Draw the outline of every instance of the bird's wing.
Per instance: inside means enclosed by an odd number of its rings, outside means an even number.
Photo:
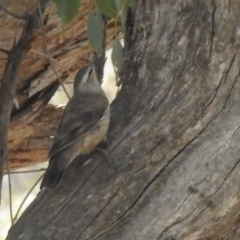
[[[49,157],[54,155],[73,143],[78,137],[84,134],[91,129],[102,116],[108,105],[108,99],[104,96],[100,96],[92,98],[83,96],[79,99],[73,97],[67,104],[65,109],[61,120],[57,129],[51,148],[49,152]]]

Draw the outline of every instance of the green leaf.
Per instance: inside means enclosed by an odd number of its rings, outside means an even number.
[[[104,30],[104,23],[101,14],[90,14],[88,20],[87,26],[87,30],[89,42],[93,49],[97,52],[98,56],[99,56],[103,53],[104,49],[103,48]]]
[[[124,18],[125,20],[125,14],[126,12],[124,6],[123,8],[124,0],[115,0],[115,1],[117,8],[118,15],[115,17],[119,19],[116,20],[121,20],[122,25],[125,21]]]
[[[102,14],[101,12],[97,10],[96,13],[96,18],[99,24],[99,28],[100,27],[102,31],[104,31],[105,25]]]
[[[115,0],[116,6],[117,6],[117,10],[119,14],[118,15],[118,19],[116,20],[121,20],[121,23],[124,24],[126,19],[127,13],[128,8],[131,6],[132,0]]]
[[[96,4],[98,8],[102,13],[108,17],[113,18],[111,19],[115,19],[116,18],[118,14],[118,10],[116,5],[115,0],[96,0]]]
[[[123,48],[121,43],[118,37],[114,40],[113,46],[112,55],[111,54],[112,61],[114,68],[115,74],[116,72],[117,77],[119,77],[119,74],[121,70],[123,61]]]
[[[132,6],[133,0],[95,0],[98,8],[102,13],[108,17],[109,17],[118,21],[121,21],[122,24],[124,24],[126,17],[127,9]]]
[[[65,25],[71,21],[77,13],[81,3],[81,0],[53,0],[53,1],[57,6],[59,17],[60,17],[63,24]]]

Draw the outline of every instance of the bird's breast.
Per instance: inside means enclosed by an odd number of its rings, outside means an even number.
[[[84,136],[82,136],[82,142],[80,152],[80,154],[87,154],[95,149],[96,147],[104,138],[105,137],[109,127],[110,117],[110,107],[108,106],[104,112],[104,113],[101,119],[97,122],[95,126],[93,126],[91,130]]]

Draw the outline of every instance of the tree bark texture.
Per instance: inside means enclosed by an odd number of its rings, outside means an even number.
[[[108,138],[110,145],[109,156],[115,167],[111,167],[98,152],[92,154],[86,164],[81,164],[81,159],[76,160],[67,170],[57,188],[53,191],[43,190],[11,229],[7,239],[53,239],[110,240],[125,239],[129,240],[204,239],[240,239],[239,225],[240,215],[240,189],[239,185],[240,167],[240,82],[239,73],[240,3],[236,0],[230,1],[210,0],[196,1],[190,0],[172,1],[166,0],[160,1],[138,0],[135,11],[128,15],[124,63],[122,75],[122,89],[112,105],[112,115]]]

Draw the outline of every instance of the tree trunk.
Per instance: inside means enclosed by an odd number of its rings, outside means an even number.
[[[93,153],[85,164],[81,164],[81,159],[75,161],[67,170],[57,188],[53,191],[43,190],[11,229],[7,239],[84,239],[112,240],[123,239],[130,240],[177,239],[240,239],[239,226],[240,197],[239,180],[240,167],[239,162],[240,150],[239,146],[240,136],[240,85],[239,70],[240,4],[237,0],[229,2],[217,0],[189,1],[156,1],[138,0],[135,11],[128,15],[124,63],[122,75],[122,89],[112,105],[112,116],[108,139],[110,146],[109,154],[115,168],[108,164],[100,153]]]

